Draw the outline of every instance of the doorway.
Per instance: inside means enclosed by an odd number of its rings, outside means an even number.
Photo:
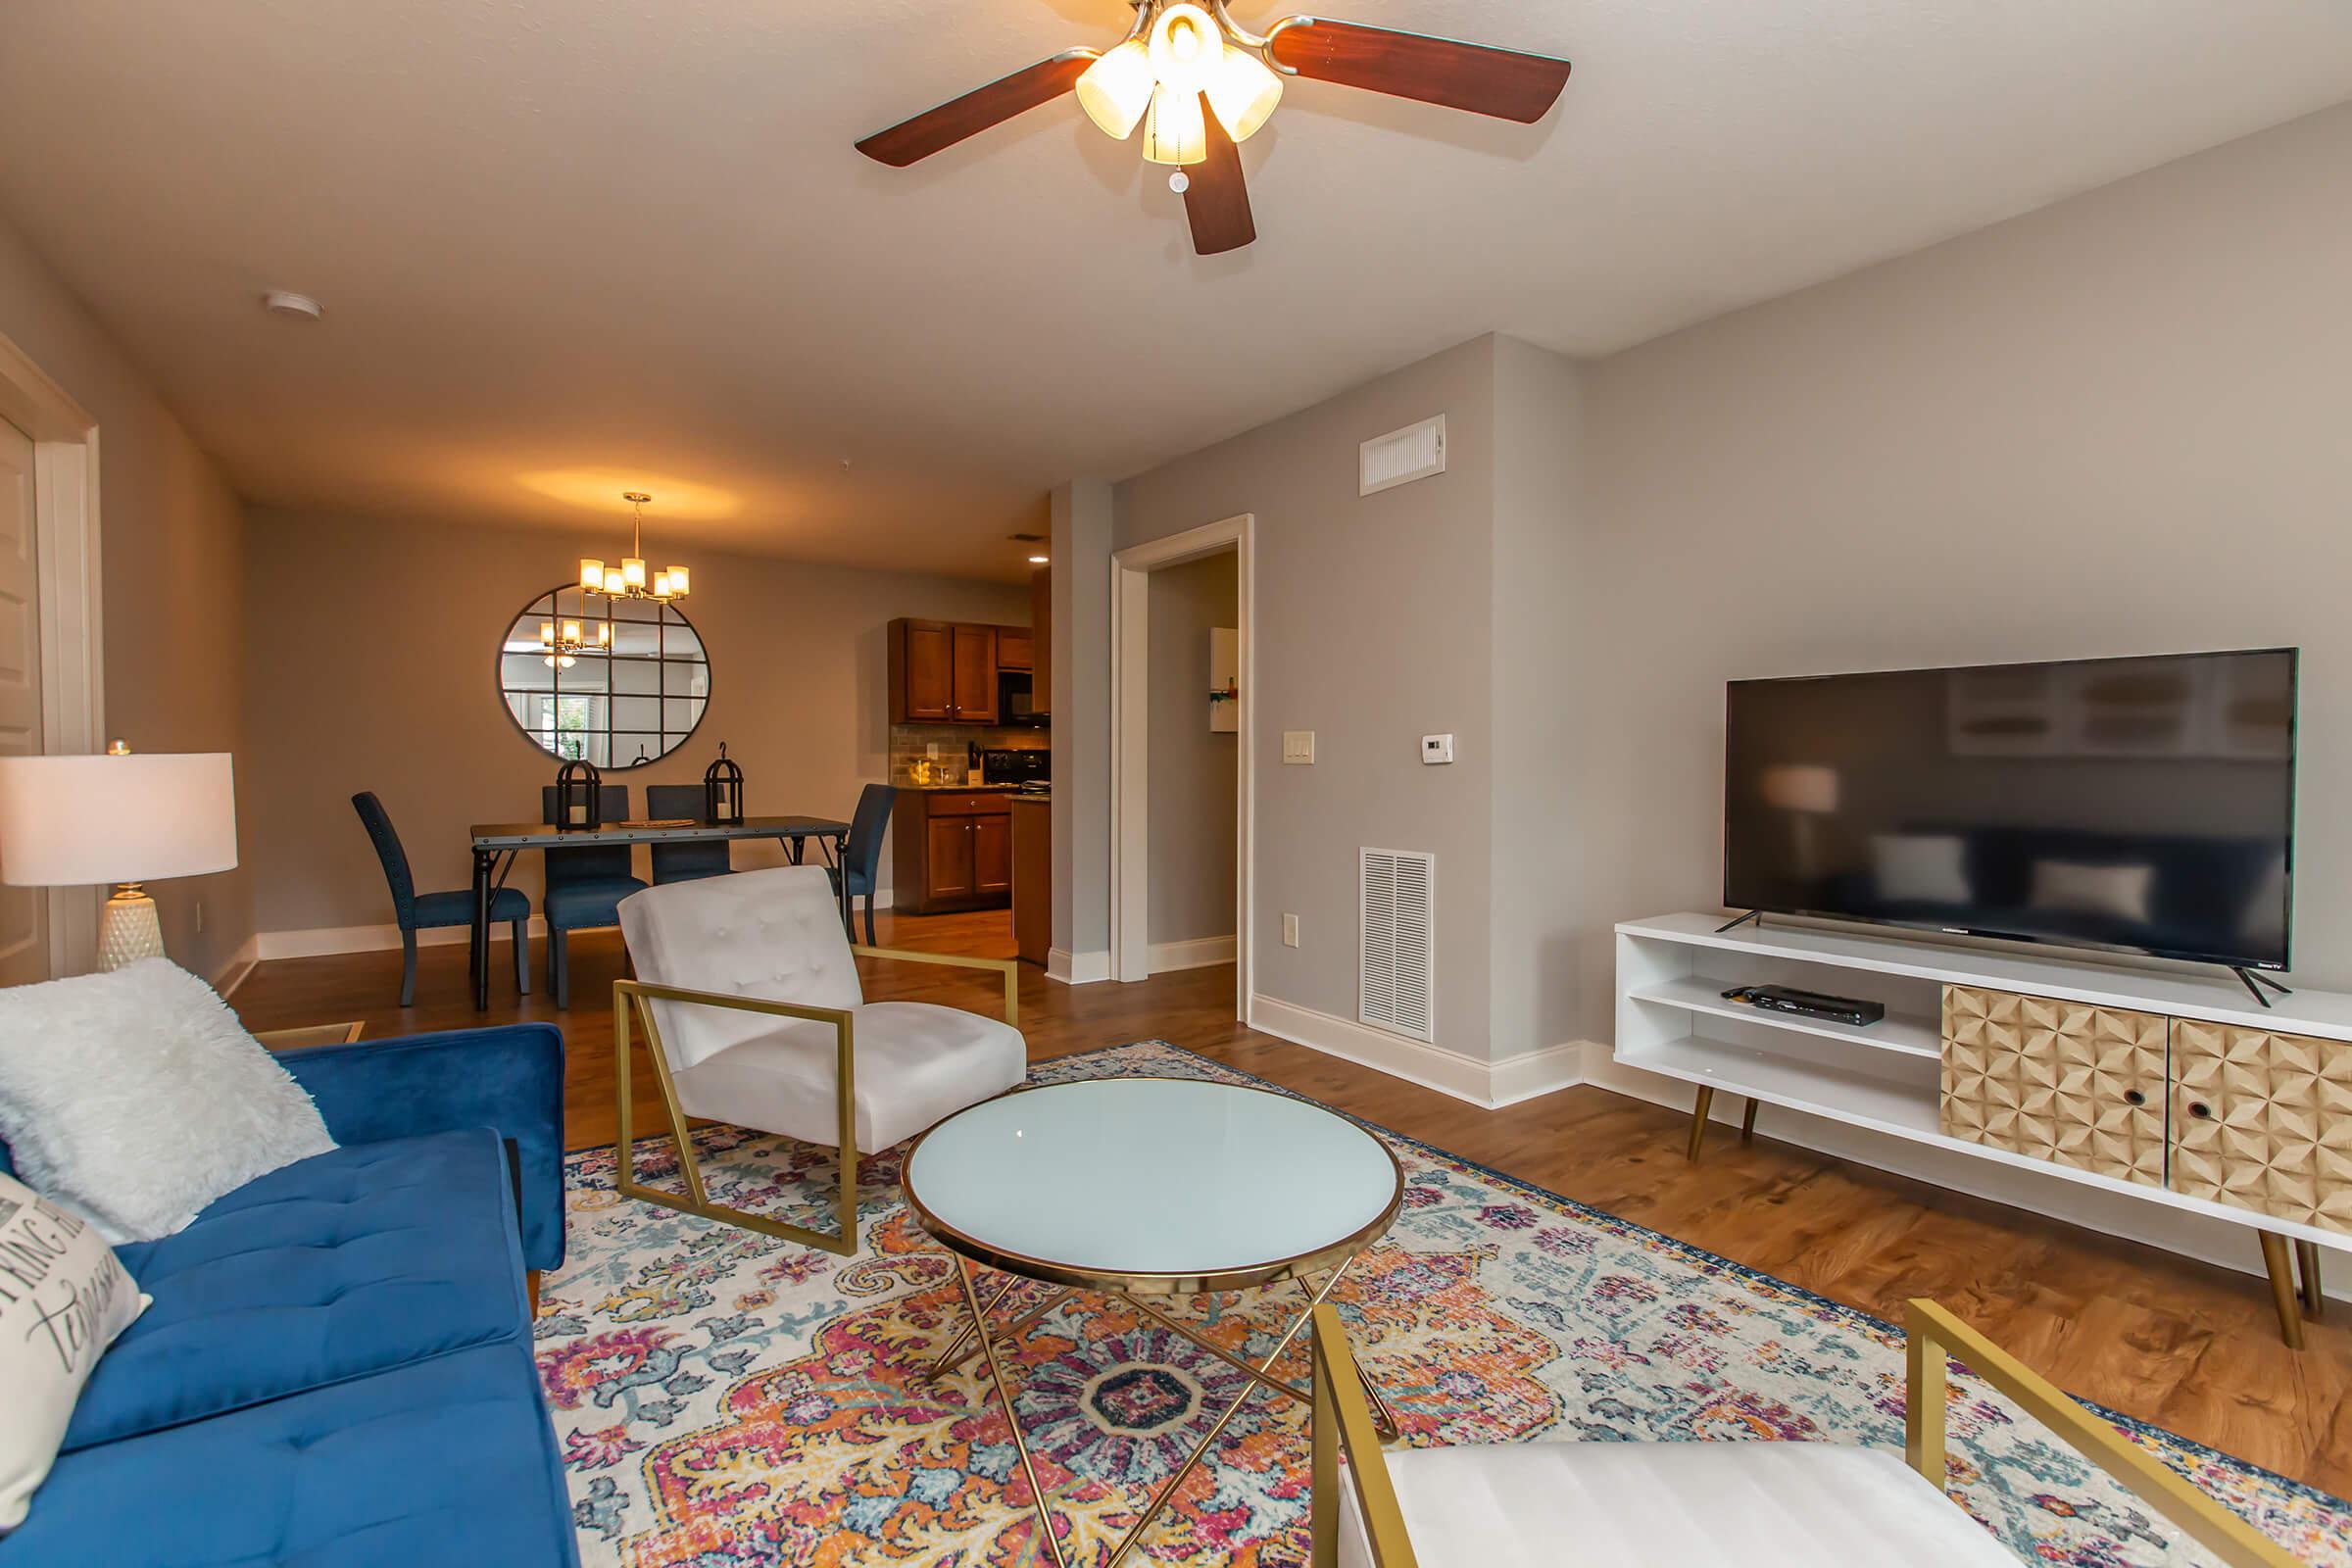
[[[35,516],[34,449],[31,438],[10,422],[0,421],[0,757],[33,756],[44,753],[41,691],[40,603]],[[47,894],[40,888],[0,885],[0,987],[25,984],[52,978]]]
[[[8,338],[0,335],[0,755],[85,755],[102,750],[104,730],[100,557],[98,427],[81,406]],[[96,966],[99,888],[0,889],[0,984],[87,972]]]
[[[1250,996],[1254,687],[1252,620],[1253,515],[1243,514],[1117,552],[1112,559],[1112,808],[1110,958],[1113,981],[1140,981],[1160,970],[1232,960],[1235,967],[1235,1016],[1247,1022]],[[1223,785],[1230,797],[1209,804],[1203,793]]]

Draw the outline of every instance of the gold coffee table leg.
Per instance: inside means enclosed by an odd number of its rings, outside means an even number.
[[[1024,1477],[1031,1489],[1036,1522],[1056,1568],[1068,1567],[1019,1422],[1012,1393],[997,1356],[995,1343],[988,1331],[972,1276],[972,1264],[958,1256],[957,1272],[965,1299],[971,1311],[980,1348],[1004,1410]]]

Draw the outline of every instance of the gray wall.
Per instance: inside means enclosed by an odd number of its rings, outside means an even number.
[[[136,368],[13,227],[0,220],[0,329],[99,423],[104,680],[107,733],[143,752],[234,752],[244,865],[226,874],[154,883],[168,954],[190,971],[218,979],[253,932],[254,859],[260,831],[269,819],[254,811],[253,771],[242,734],[242,629],[244,610],[240,505],[210,458],[196,446]],[[204,930],[196,930],[198,902],[204,904]]]
[[[1209,631],[1238,626],[1238,554],[1228,551],[1153,571],[1149,576],[1149,734],[1148,738],[1149,844],[1149,942],[1162,944],[1235,935],[1238,735],[1209,729]]]
[[[383,877],[348,799],[362,789],[378,793],[402,834],[420,891],[465,887],[470,874],[466,831],[471,822],[537,818],[540,792],[558,766],[512,723],[494,685],[494,653],[513,619],[533,598],[572,576],[568,568],[600,540],[557,531],[370,525],[366,521],[258,509],[250,517],[250,768],[240,780],[247,804],[269,827],[245,844],[258,878],[260,929],[269,932],[390,924],[392,913]],[[607,776],[630,789],[632,810],[643,811],[646,784],[698,783],[722,739],[746,772],[750,810],[849,817],[862,784],[889,778],[885,625],[901,614],[1024,625],[1030,614],[1027,586],[808,565],[696,550],[685,555],[695,589],[683,607],[711,654],[711,699],[702,726],[666,760]],[[773,845],[740,845],[737,865],[778,863]],[[420,603],[386,588],[421,575],[432,587]],[[514,883],[535,894],[541,869],[524,858]]]
[[[1593,711],[1579,810],[1590,822],[1587,876],[1557,906],[1581,930],[1584,1032],[1607,1039],[1608,923],[1618,917],[1716,905],[1720,891],[1723,682],[1737,676],[2290,644],[2304,648],[2296,969],[2310,985],[2352,988],[2352,825],[2334,805],[2352,791],[2351,429],[2345,395],[2352,365],[2352,106],[2233,143],[1993,227],[1613,357],[1590,368],[1586,404],[1592,512],[1578,599],[1610,673],[1589,687]]]
[[[1439,1046],[1481,1060],[1489,1054],[1488,975],[1493,728],[1488,691],[1492,647],[1494,342],[1482,338],[1119,484],[1116,495],[1118,549],[1245,513],[1256,514],[1254,760],[1256,781],[1253,986],[1257,993],[1352,1021],[1357,1012],[1359,847],[1433,852],[1438,858],[1436,1033]],[[1449,466],[1446,474],[1359,498],[1358,443],[1441,412],[1448,416]],[[1462,760],[1447,768],[1420,764],[1419,736],[1452,730]],[[1282,765],[1281,731],[1317,731],[1314,766]],[[1073,629],[1072,660],[1102,657],[1107,625]],[[1278,940],[1284,911],[1300,916],[1301,947],[1290,950]],[[1107,892],[1079,883],[1079,898],[1100,905]]]
[[[1108,629],[1113,499],[1111,485],[1102,480],[1077,480],[1054,488],[1050,499],[1054,634],[1051,649],[1053,780],[1053,947],[1062,953],[1106,954],[1108,939],[1108,848],[1110,802]]]

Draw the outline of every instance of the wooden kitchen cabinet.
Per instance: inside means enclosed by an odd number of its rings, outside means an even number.
[[[892,838],[894,862],[894,908],[918,913],[1005,906],[1013,879],[1009,791],[901,790]]]
[[[976,893],[997,896],[1008,901],[1012,883],[1012,846],[1008,802],[1004,813],[972,817],[973,887]]]
[[[997,662],[1000,670],[1027,672],[1033,669],[1033,646],[1031,629],[1026,627],[997,626],[995,630],[997,642]]]
[[[891,621],[887,630],[887,676],[890,722],[995,722],[999,720],[997,628],[987,625],[904,618]]]

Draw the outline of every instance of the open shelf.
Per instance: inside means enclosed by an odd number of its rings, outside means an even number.
[[[1685,1036],[1619,1053],[1619,1059],[1629,1065],[1911,1138],[1939,1138],[1938,1105],[1934,1075],[1910,1084],[1838,1062],[1790,1056],[1714,1039]]]
[[[1934,1059],[1940,1057],[1940,1021],[1890,1010],[1877,1023],[1858,1026],[1729,1002],[1721,996],[1726,984],[1696,976],[1651,981],[1631,986],[1625,995],[1636,1001],[1656,1003],[1699,1013],[1848,1042],[1873,1049]]]

